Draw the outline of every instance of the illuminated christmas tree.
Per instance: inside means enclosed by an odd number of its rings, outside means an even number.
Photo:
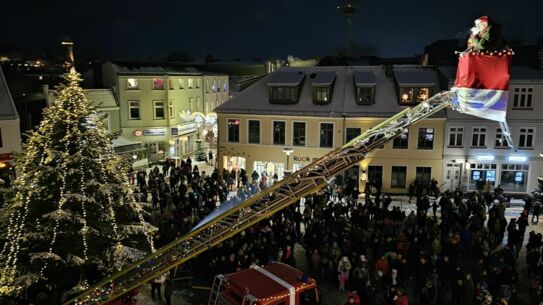
[[[114,153],[111,141],[113,137],[105,128],[103,117],[97,110],[95,105],[86,99],[84,91],[79,85],[80,75],[72,68],[64,75],[65,83],[57,87],[54,102],[44,110],[44,117],[38,129],[30,134],[23,153],[17,160],[18,177],[10,194],[7,206],[0,212],[6,219],[0,233],[0,243],[4,243],[0,255],[0,299],[19,298],[23,295],[48,294],[48,298],[55,303],[85,289],[91,284],[112,273],[149,252],[154,251],[151,238],[156,229],[144,221],[144,212],[133,199],[130,186],[127,182],[127,162]]]

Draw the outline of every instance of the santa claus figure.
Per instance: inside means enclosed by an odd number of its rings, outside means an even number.
[[[474,21],[475,26],[471,29],[471,33],[467,42],[468,50],[466,51],[475,51],[479,52],[486,51],[492,52],[493,51],[501,51],[507,49],[507,45],[501,33],[498,25],[493,24],[488,16],[482,16]]]

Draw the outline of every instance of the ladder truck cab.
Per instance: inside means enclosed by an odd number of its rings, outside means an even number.
[[[319,304],[319,299],[316,281],[297,269],[285,264],[275,262],[263,267],[253,265],[248,269],[226,275],[217,275],[214,281],[212,291],[210,296],[209,305],[314,305]]]

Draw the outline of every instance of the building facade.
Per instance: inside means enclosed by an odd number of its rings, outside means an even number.
[[[543,157],[539,154],[543,153],[543,71],[525,67],[511,67],[507,118],[511,131],[514,149],[509,147],[497,122],[495,122],[447,110],[446,139],[444,148],[443,177],[447,189],[461,188],[472,191],[477,189],[477,181],[486,183],[488,181],[491,189],[499,185],[508,193],[527,193],[537,187],[537,177],[543,176]],[[439,69],[446,78],[450,87],[454,82],[455,68],[444,67]]]
[[[13,161],[13,153],[21,151],[21,144],[20,123],[18,114],[14,103],[1,67],[0,65],[0,179],[11,166]]]
[[[142,142],[147,148],[150,153],[149,157],[151,162],[164,158],[179,159],[195,152],[197,141],[208,141],[211,145],[216,139],[216,116],[213,109],[228,99],[228,76],[220,74],[202,72],[189,68],[177,69],[164,66],[144,66],[136,64],[107,62],[102,67],[102,78],[105,86],[113,89],[118,101],[120,113],[120,126],[124,137],[129,140]]]
[[[264,172],[270,176],[276,173],[280,179],[286,171],[297,170],[334,149],[340,147],[358,135],[408,106],[415,105],[439,91],[438,75],[434,67],[411,66],[391,66],[307,67],[283,68],[270,74],[217,108],[219,132],[218,166],[225,169],[244,168],[250,174],[255,171],[260,174]],[[346,172],[345,176],[362,191],[368,182],[381,185],[386,193],[406,193],[410,182],[418,178],[428,184],[431,178],[441,181],[445,116],[443,112],[410,127],[408,133],[389,142],[381,148],[371,152],[365,159]]]

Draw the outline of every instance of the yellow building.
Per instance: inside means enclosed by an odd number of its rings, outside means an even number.
[[[314,67],[284,68],[272,73],[217,108],[219,133],[218,160],[220,169],[245,168],[249,174],[256,170],[259,174],[265,172],[271,176],[275,173],[281,178],[286,170],[290,171],[299,169],[332,150],[341,146],[364,131],[396,113],[427,98],[439,90],[437,72],[433,67],[411,66],[360,66],[356,67]],[[346,177],[357,181],[360,189],[364,189],[366,182],[371,181],[382,185],[384,192],[405,193],[410,182],[417,177],[428,183],[431,178],[441,181],[445,114],[441,113],[409,128],[408,133],[388,143],[382,148],[369,153],[365,160],[356,165],[346,173]]]
[[[174,158],[185,157],[195,152],[197,140],[208,141],[211,145],[216,139],[216,117],[213,109],[229,98],[228,76],[223,74],[203,72],[195,69],[145,62],[141,63],[116,61],[105,63],[102,67],[103,84],[114,89],[119,105],[120,115],[120,126],[122,130],[122,135],[129,140],[143,143],[151,153],[149,157],[151,162],[167,157]]]

